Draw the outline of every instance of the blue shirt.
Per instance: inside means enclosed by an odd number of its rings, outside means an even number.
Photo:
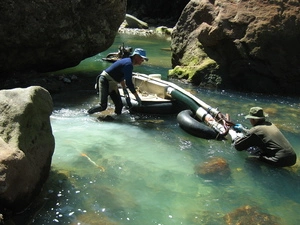
[[[133,83],[132,80],[133,64],[131,58],[124,58],[115,62],[109,67],[105,70],[115,81],[119,83],[125,79],[126,85],[133,94],[137,92],[136,91]]]

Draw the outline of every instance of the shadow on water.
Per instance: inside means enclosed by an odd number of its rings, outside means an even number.
[[[13,221],[17,224],[85,224],[112,225],[117,223],[110,219],[104,214],[105,208],[101,207],[108,207],[116,212],[124,211],[126,205],[119,203],[118,190],[108,186],[97,184],[96,180],[100,179],[101,173],[97,176],[92,177],[77,174],[75,170],[57,170],[53,168],[50,175],[50,178],[47,182],[39,198],[26,212],[25,219],[23,214],[21,218],[17,218]],[[97,189],[98,193],[98,198],[104,200],[101,203],[94,199],[87,197],[92,189]],[[76,202],[71,200],[76,196]],[[84,166],[79,164],[76,166]],[[87,170],[85,174],[89,174]],[[82,186],[79,184],[85,184]]]

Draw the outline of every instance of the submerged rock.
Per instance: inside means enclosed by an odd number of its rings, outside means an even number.
[[[280,222],[280,218],[278,218],[272,215],[262,212],[258,208],[247,205],[239,208],[238,208],[232,212],[225,215],[224,219],[228,225],[236,224],[245,225],[277,225],[281,224]]]
[[[213,158],[208,161],[204,162],[203,164],[199,164],[194,167],[194,170],[197,175],[208,178],[227,178],[230,176],[231,172],[228,164],[226,160],[222,158]]]
[[[97,213],[97,214],[94,212],[86,212],[88,213],[81,214],[81,215],[77,217],[76,221],[71,223],[71,225],[85,224],[94,225],[116,225],[120,224],[111,220],[103,213]]]

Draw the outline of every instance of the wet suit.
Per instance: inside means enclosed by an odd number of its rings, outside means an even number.
[[[132,79],[133,65],[131,58],[130,58],[125,58],[117,61],[101,73],[97,80],[99,93],[100,107],[98,106],[92,108],[89,111],[90,114],[96,112],[104,111],[107,107],[108,101],[108,96],[110,96],[115,106],[115,114],[121,114],[122,109],[123,105],[120,94],[118,90],[118,84],[125,80],[126,85],[134,95],[136,92]]]
[[[133,94],[136,93],[136,92],[132,79],[133,66],[131,58],[125,58],[120,60],[119,60],[114,63],[109,67],[105,70],[117,83],[119,83],[125,79],[126,85]]]
[[[248,130],[246,134],[242,137],[235,140],[234,144],[235,148],[239,151],[246,150],[254,146],[260,148],[260,155],[256,156],[259,160],[264,162],[273,166],[280,167],[292,166],[296,163],[297,157],[295,152],[293,148],[289,142],[275,125],[269,122],[263,120],[258,122],[255,126]]]

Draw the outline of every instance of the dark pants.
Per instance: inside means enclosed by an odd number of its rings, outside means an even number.
[[[115,106],[115,113],[117,114],[121,114],[123,106],[123,105],[120,94],[117,87],[117,84],[116,85],[116,87],[109,87],[115,85],[114,83],[109,82],[105,76],[101,75],[99,79],[99,97],[101,109],[99,110],[102,111],[106,110],[106,109],[108,105],[108,95],[111,98]]]
[[[297,160],[297,156],[295,155],[288,155],[290,156],[285,156],[278,158],[280,157],[274,157],[260,156],[259,160],[264,162],[270,165],[277,167],[287,167],[291,166],[295,164]]]

